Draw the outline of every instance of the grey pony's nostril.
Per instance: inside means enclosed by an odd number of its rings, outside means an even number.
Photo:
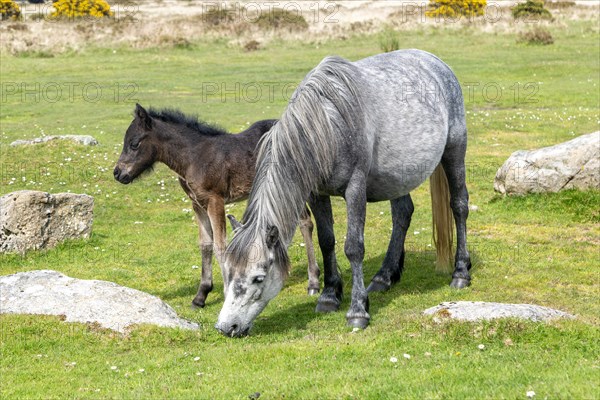
[[[114,171],[113,172],[114,177],[117,178],[119,177],[121,171],[120,171],[119,167],[115,167]]]
[[[237,324],[233,324],[230,329],[229,332],[230,335],[232,336],[236,334],[238,330],[238,326]]]

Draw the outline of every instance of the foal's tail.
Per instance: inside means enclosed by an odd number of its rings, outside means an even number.
[[[452,211],[450,207],[450,196],[447,178],[443,168],[440,163],[434,171],[430,178],[430,191],[432,203],[433,231],[433,239],[436,249],[436,270],[442,272],[452,272],[454,221]]]

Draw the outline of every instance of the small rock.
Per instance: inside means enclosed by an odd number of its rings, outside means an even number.
[[[51,136],[46,136],[29,140],[16,140],[9,145],[13,146],[30,145],[44,143],[55,140],[70,140],[80,144],[90,146],[97,145],[98,141],[94,137],[87,135],[55,135]]]
[[[528,304],[511,304],[487,302],[456,301],[458,302],[446,302],[434,307],[427,309],[423,313],[427,315],[440,316],[444,318],[449,318],[468,321],[473,321],[488,320],[500,318],[508,318],[512,317],[517,318],[526,319],[537,322],[550,320],[556,318],[574,318],[574,316],[558,310],[540,306]]]

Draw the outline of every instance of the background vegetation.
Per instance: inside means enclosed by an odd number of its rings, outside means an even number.
[[[199,281],[197,235],[189,204],[171,171],[158,164],[153,173],[127,187],[111,178],[135,104],[176,107],[237,132],[257,119],[279,117],[294,86],[326,55],[337,54],[355,60],[380,52],[381,36],[364,22],[364,31],[341,30],[326,37],[296,41],[294,36],[270,36],[257,51],[244,51],[235,37],[221,34],[182,42],[161,42],[139,49],[132,45],[88,41],[77,47],[34,47],[17,53],[3,46],[1,67],[2,93],[0,121],[0,194],[22,189],[85,193],[95,196],[94,232],[90,240],[67,243],[47,252],[0,256],[0,275],[36,269],[54,269],[76,278],[109,280],[157,295],[175,308],[182,317],[201,323],[202,330],[191,332],[142,326],[124,336],[83,324],[66,324],[56,317],[0,315],[0,391],[2,398],[246,398],[259,392],[262,398],[525,398],[532,390],[537,398],[597,398],[600,388],[598,239],[600,235],[599,192],[566,192],[517,198],[501,198],[491,189],[496,170],[513,151],[555,144],[599,129],[598,20],[565,17],[549,26],[556,41],[550,46],[528,46],[516,43],[522,26],[498,29],[488,24],[434,25],[411,22],[411,29],[401,29],[399,15],[389,22],[401,48],[420,48],[438,55],[452,67],[464,87],[469,133],[467,175],[472,204],[479,207],[469,217],[469,245],[473,259],[473,286],[460,292],[449,289],[449,276],[435,274],[430,235],[430,208],[426,184],[414,192],[415,212],[407,241],[406,269],[402,281],[386,293],[371,295],[372,324],[367,330],[353,333],[345,326],[344,312],[325,315],[314,314],[315,298],[306,297],[306,258],[299,235],[290,248],[293,270],[285,288],[257,320],[251,336],[237,341],[220,336],[213,327],[223,301],[221,276],[215,268],[216,286],[204,310],[188,308]],[[421,315],[421,310],[449,300],[474,300],[540,304],[577,314],[577,320],[539,324],[510,320],[480,323],[437,322]],[[365,273],[367,282],[382,263],[391,227],[388,203],[369,204],[366,237]],[[13,140],[61,133],[94,135],[101,143],[94,148],[56,142],[25,148],[8,147]],[[334,201],[339,260],[348,294],[352,282],[348,264],[342,252],[346,225],[343,200]],[[244,204],[229,206],[228,211],[241,217]],[[84,29],[57,23],[56,29]],[[349,307],[349,295],[341,308]]]

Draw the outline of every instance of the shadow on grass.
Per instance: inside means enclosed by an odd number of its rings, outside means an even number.
[[[409,251],[406,256],[404,272],[401,281],[395,284],[391,289],[386,292],[371,293],[369,296],[370,300],[370,308],[369,312],[372,317],[376,316],[380,310],[384,309],[396,298],[405,294],[423,294],[447,287],[451,279],[450,274],[436,273],[434,264],[435,256],[432,252],[413,252]],[[317,300],[316,296],[312,298],[308,297],[299,304],[287,307],[268,316],[260,317],[255,325],[255,332],[285,333],[294,330],[303,330],[312,321],[321,315],[314,311]],[[344,298],[339,311],[342,316],[342,320],[350,305],[352,282],[350,269],[345,269],[341,272],[344,283]],[[365,276],[365,282],[367,286],[372,277],[379,269],[385,256],[385,252],[378,256],[367,259],[362,263]],[[294,268],[287,284],[291,285],[306,282],[305,269]]]
[[[378,292],[369,294],[370,304],[369,314],[373,317],[388,306],[394,299],[405,294],[424,294],[447,287],[451,280],[451,274],[440,273],[435,271],[435,254],[431,251],[420,252],[416,251],[408,251],[406,256],[404,272],[400,281],[393,285],[391,289],[385,292]],[[306,296],[301,302],[266,316],[259,316],[253,329],[257,333],[285,333],[290,331],[306,329],[307,324],[323,315],[315,312],[318,296]],[[166,301],[178,298],[187,298],[190,303],[196,293],[199,283],[199,278],[180,285],[172,287],[158,293],[159,297]],[[352,285],[351,272],[349,268],[343,268],[341,272],[344,285],[344,297],[338,313],[342,315],[340,322],[350,306]],[[365,285],[369,284],[372,278],[381,266],[386,253],[366,259],[362,262],[365,279]],[[286,285],[307,284],[307,275],[305,263],[293,266]],[[207,306],[223,303],[222,285],[215,285],[207,300]],[[471,272],[475,270],[480,258],[477,253],[472,251],[471,255],[474,267]],[[320,281],[324,281],[321,273]]]
[[[161,300],[166,301],[182,298],[188,300],[189,300],[190,305],[197,292],[200,283],[200,279],[198,276],[198,280],[192,280],[177,286],[173,286],[161,291],[156,294]],[[207,298],[206,307],[216,304],[223,304],[223,287],[219,284],[215,284],[212,291],[210,293]]]

